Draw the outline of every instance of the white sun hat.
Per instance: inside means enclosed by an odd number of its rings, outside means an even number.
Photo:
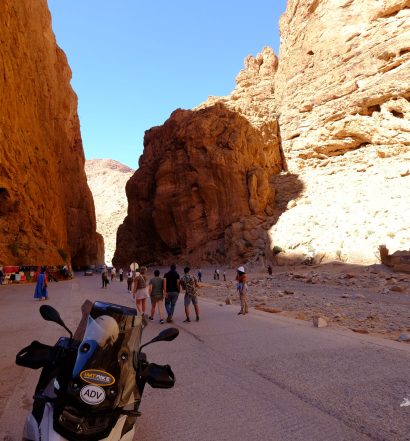
[[[243,266],[241,266],[236,269],[241,272],[245,272],[245,270]]]

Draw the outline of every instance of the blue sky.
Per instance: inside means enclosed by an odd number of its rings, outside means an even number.
[[[251,2],[228,0],[197,2],[190,0],[64,0],[48,0],[57,41],[66,54],[73,73],[72,86],[79,97],[79,115],[86,159],[111,158],[137,169],[138,158],[142,154],[144,132],[151,127],[163,124],[175,108],[191,108],[206,100],[209,95],[228,95],[235,86],[235,77],[243,67],[243,60],[248,54],[256,55],[264,46],[269,45],[278,53],[279,45],[278,19],[286,7],[287,0],[255,0]]]

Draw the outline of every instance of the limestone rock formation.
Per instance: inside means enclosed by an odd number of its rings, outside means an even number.
[[[272,75],[277,65],[277,58],[269,48],[256,58],[247,58],[246,68],[238,77],[238,88],[228,97],[219,98],[212,97],[205,103],[193,110],[176,110],[163,126],[153,128],[146,132],[144,142],[144,152],[140,159],[139,168],[127,185],[126,190],[129,204],[128,215],[118,230],[117,245],[114,261],[116,265],[126,265],[135,260],[139,262],[167,262],[171,259],[193,263],[204,261],[237,261],[247,259],[267,246],[266,219],[273,215],[275,191],[270,182],[271,176],[280,172],[283,166],[278,140],[276,119],[272,118],[268,120],[264,108],[269,108],[268,102],[273,96]]]
[[[385,245],[381,245],[379,248],[381,262],[385,265],[390,267],[396,272],[410,273],[410,250],[404,250],[396,251],[390,255],[389,251]]]
[[[346,262],[372,263],[378,260],[378,246],[385,243],[391,249],[409,249],[410,233],[407,216],[410,209],[410,0],[390,0],[367,2],[356,0],[289,0],[286,12],[281,19],[281,44],[279,60],[269,48],[245,60],[245,69],[238,75],[236,89],[228,97],[211,97],[192,111],[176,111],[164,125],[147,132],[140,168],[126,188],[130,206],[128,216],[118,233],[117,254],[119,260],[141,257],[149,261],[173,256],[210,261],[221,259],[228,263],[255,258],[259,250],[266,255],[266,229],[269,230],[269,249],[283,250],[277,257],[278,262],[338,260]],[[249,150],[250,141],[242,142],[235,128],[241,126],[254,138],[259,138],[258,146]],[[229,168],[234,151],[238,158],[230,172],[220,172],[220,163]],[[231,199],[240,193],[240,209],[227,196],[227,190]],[[205,184],[213,186],[214,200],[210,196]],[[249,178],[249,165],[257,172]],[[198,175],[206,180],[198,188]],[[278,174],[282,168],[288,172]]]
[[[86,161],[85,168],[88,184],[93,195],[95,207],[97,226],[97,231],[104,237],[105,253],[105,263],[110,266],[115,249],[117,232],[118,227],[123,221],[127,213],[127,209],[128,205],[125,190],[126,183],[136,170],[134,170],[116,161],[109,159],[95,159]]]
[[[310,0],[289,0],[286,13],[281,17],[281,37],[280,62],[275,80],[275,97],[279,107],[282,142],[287,156],[304,158],[339,155],[369,145],[377,145],[394,149],[408,149],[410,145],[410,36],[410,2],[401,0],[379,1],[365,3],[355,0],[314,1]]]
[[[391,249],[407,249],[410,245],[410,233],[407,216],[410,206],[410,2],[401,0],[366,2],[355,0],[289,0],[286,13],[281,18],[281,44],[278,69],[275,78],[275,95],[283,149],[290,171],[298,176],[304,185],[304,190],[271,230],[272,244],[276,244],[287,251],[281,256],[292,259],[299,255],[302,259],[308,255],[353,262],[376,262],[378,257],[378,246],[385,243]]]
[[[92,196],[87,184],[84,168],[84,156],[77,113],[77,98],[70,86],[71,73],[65,55],[57,45],[51,26],[51,20],[46,0],[3,0],[0,4],[0,25],[1,31],[0,62],[2,72],[0,78],[0,263],[33,265],[44,264],[59,264],[71,260],[73,266],[99,262],[103,255],[103,240],[96,232],[94,206]]]

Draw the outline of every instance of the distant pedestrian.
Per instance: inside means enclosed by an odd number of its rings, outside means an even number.
[[[197,273],[199,283],[200,282],[202,282],[202,271],[200,268]]]
[[[68,278],[68,268],[66,264],[63,267],[62,271],[64,278]]]
[[[217,278],[217,271],[215,268],[214,273],[213,277],[215,281]]]
[[[268,273],[271,277],[272,273],[272,266],[269,264],[267,268]]]
[[[102,272],[102,288],[107,288],[107,287],[109,283],[108,274],[108,270],[105,266]]]
[[[160,275],[160,271],[155,269],[154,273],[154,277],[150,279],[148,287],[151,303],[151,309],[150,313],[149,320],[154,320],[155,310],[157,308],[161,324],[165,323],[164,322],[163,317],[163,300],[164,296],[163,283],[163,278],[159,277]]]
[[[140,269],[140,273],[136,273],[136,277],[134,278],[133,285],[133,290],[132,288],[133,296],[136,301],[136,307],[141,316],[145,316],[146,306],[146,300],[148,296],[148,288],[146,272],[147,268],[142,266]]]
[[[240,300],[241,308],[240,312],[238,312],[238,315],[244,315],[248,313],[248,296],[247,292],[248,292],[247,278],[244,267],[240,266],[237,270],[237,274],[236,278],[237,284],[237,292],[238,290]]]
[[[122,268],[120,268],[119,271],[119,276],[120,282],[123,282],[123,272],[124,272]]]
[[[164,284],[163,286],[165,298],[165,306],[167,313],[167,322],[172,322],[173,317],[176,304],[180,290],[180,277],[176,269],[175,264],[172,264],[169,271],[164,275]]]
[[[114,266],[111,270],[111,281],[115,280],[116,278],[116,269]]]
[[[48,286],[46,272],[46,268],[42,266],[40,274],[38,274],[36,288],[35,287],[34,299],[39,300],[47,300],[48,298]]]
[[[226,281],[226,273],[224,269],[223,274],[223,280]]]
[[[189,305],[190,307],[191,301],[194,306],[195,311],[196,315],[196,321],[199,321],[198,291],[198,286],[199,288],[198,282],[195,276],[190,274],[190,268],[185,266],[184,270],[184,274],[181,278],[180,282],[183,289],[185,289],[184,303],[186,319],[185,318],[184,322],[190,322]]]
[[[216,277],[218,281],[220,278],[220,273],[219,269],[216,269]]]
[[[127,287],[128,293],[131,293],[132,288],[133,276],[132,272],[130,269],[127,274]]]

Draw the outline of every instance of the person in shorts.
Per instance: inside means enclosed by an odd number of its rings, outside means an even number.
[[[240,300],[241,308],[240,312],[238,312],[238,315],[244,315],[248,313],[248,291],[247,278],[244,267],[240,266],[237,270],[237,274],[236,278],[237,284],[237,289],[239,296]]]
[[[184,303],[186,319],[185,318],[184,322],[190,322],[189,309],[191,302],[194,306],[194,308],[196,315],[196,321],[199,321],[198,291],[198,286],[199,288],[198,282],[195,276],[190,274],[190,268],[185,266],[184,270],[184,274],[181,278],[180,281],[182,288],[185,290]]]
[[[160,271],[155,269],[154,273],[154,277],[150,279],[148,289],[149,287],[149,292],[151,303],[151,308],[149,320],[153,321],[154,317],[156,307],[157,307],[161,325],[164,323],[163,316],[163,300],[164,296],[163,287],[163,278],[159,277],[160,275]]]
[[[146,306],[146,300],[148,296],[147,276],[146,275],[147,268],[143,266],[140,268],[140,272],[136,274],[133,283],[132,294],[133,292],[133,297],[136,301],[136,308],[140,315],[145,316]]]

